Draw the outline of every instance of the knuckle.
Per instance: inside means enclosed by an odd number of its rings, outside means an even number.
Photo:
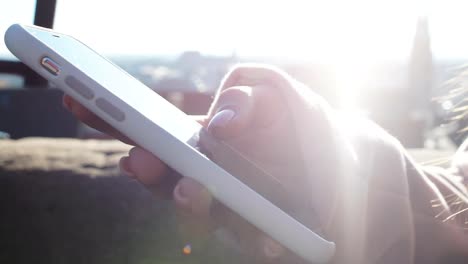
[[[228,106],[233,107],[242,107],[249,102],[250,97],[252,93],[252,88],[247,86],[235,86],[237,87],[232,87],[228,88],[221,92],[216,103],[217,107],[217,111],[219,111]]]

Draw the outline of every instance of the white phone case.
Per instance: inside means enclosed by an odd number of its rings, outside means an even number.
[[[298,255],[313,262],[322,263],[329,261],[334,254],[335,244],[324,239],[284,212],[245,184],[203,155],[193,147],[202,126],[189,118],[181,111],[134,78],[72,37],[39,27],[14,24],[5,33],[5,42],[9,50],[24,63],[78,101],[138,144],[144,147],[182,175],[193,178],[208,188],[216,199]],[[80,61],[80,52],[90,56],[91,60]]]

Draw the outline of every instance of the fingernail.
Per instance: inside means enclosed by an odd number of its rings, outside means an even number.
[[[122,172],[129,177],[134,178],[135,178],[135,176],[133,172],[131,171],[129,162],[129,158],[127,157],[122,157],[120,161],[120,167],[119,165],[121,172]]]
[[[220,128],[223,128],[227,126],[231,120],[235,117],[236,113],[231,109],[224,109],[219,112],[215,114],[213,118],[210,121],[208,125],[208,130],[213,133],[215,131]]]
[[[176,201],[184,206],[188,206],[190,204],[190,200],[186,192],[188,190],[184,190],[183,183],[180,182],[175,186],[174,191],[174,197]]]

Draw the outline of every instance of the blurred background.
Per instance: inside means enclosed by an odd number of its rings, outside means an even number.
[[[56,0],[0,0],[0,35],[13,23],[38,24],[74,36],[109,58],[128,72],[190,114],[204,114],[222,77],[232,65],[241,62],[264,62],[279,66],[326,98],[334,107],[371,118],[401,140],[406,147],[419,148],[450,149],[456,147],[463,138],[464,118],[455,120],[459,107],[464,101],[464,95],[452,91],[465,85],[464,66],[468,60],[467,1],[436,0],[432,1],[406,0],[381,1],[345,0],[324,1],[202,0],[195,1],[173,0],[82,0],[78,1]],[[99,137],[99,134],[81,125],[62,109],[59,91],[48,88],[48,84],[15,59],[0,41],[0,130],[8,133],[13,138],[33,136],[62,137]]]

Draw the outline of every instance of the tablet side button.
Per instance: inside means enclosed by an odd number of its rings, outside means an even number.
[[[69,75],[70,76],[66,76],[64,81],[69,87],[82,96],[87,99],[90,100],[94,98],[94,94],[93,91],[80,81],[74,77]]]
[[[106,100],[102,98],[98,98],[96,101],[96,103],[97,107],[109,115],[116,120],[121,122],[122,121],[125,119],[125,114],[119,109]]]

